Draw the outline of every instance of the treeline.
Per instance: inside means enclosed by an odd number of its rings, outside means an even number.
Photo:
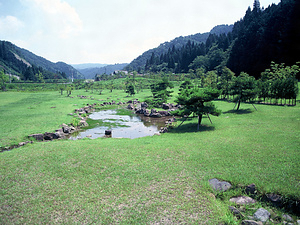
[[[153,53],[146,61],[145,65],[139,68],[139,72],[159,72],[186,73],[190,70],[196,70],[202,67],[205,71],[216,70],[220,73],[220,68],[226,66],[237,74],[245,72],[258,79],[261,73],[269,66],[272,61],[289,65],[295,64],[300,58],[297,52],[299,49],[299,40],[295,40],[294,36],[299,37],[299,32],[296,28],[297,24],[296,5],[296,0],[286,0],[281,2],[277,5],[273,4],[266,9],[261,9],[256,0],[252,11],[249,6],[244,18],[234,24],[233,31],[226,34],[210,34],[205,43],[197,43],[190,41],[180,48],[170,47],[167,52],[159,55]]]

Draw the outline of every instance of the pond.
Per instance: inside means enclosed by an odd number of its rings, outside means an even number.
[[[132,111],[124,109],[117,109],[113,110],[104,110],[97,112],[92,113],[89,117],[87,121],[89,126],[78,132],[74,133],[69,138],[73,140],[81,139],[87,137],[93,139],[105,136],[105,130],[112,130],[112,138],[128,138],[132,139],[147,136],[151,136],[158,132],[159,132],[160,128],[165,126],[165,122],[168,117],[160,118],[153,118],[135,114]]]

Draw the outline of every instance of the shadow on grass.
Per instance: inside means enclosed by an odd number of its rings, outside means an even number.
[[[179,127],[177,127],[168,131],[170,133],[187,133],[200,132],[211,131],[215,130],[215,127],[211,126],[203,125],[201,125],[199,130],[197,130],[197,123],[186,123],[188,124],[183,124]]]
[[[225,114],[231,113],[236,114],[248,114],[253,112],[253,110],[249,109],[241,109],[237,110],[230,110],[222,113]]]

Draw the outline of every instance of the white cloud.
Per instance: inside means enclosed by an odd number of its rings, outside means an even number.
[[[21,29],[24,25],[17,17],[11,16],[8,16],[0,18],[0,33],[2,33],[6,35],[7,36],[13,35]]]
[[[65,39],[77,34],[82,30],[82,22],[76,10],[67,3],[61,0],[27,0],[33,3],[38,9],[42,11],[42,13],[39,13],[39,16],[43,17],[46,27],[44,28],[47,32],[45,33],[49,33],[52,35],[57,35],[61,38]]]

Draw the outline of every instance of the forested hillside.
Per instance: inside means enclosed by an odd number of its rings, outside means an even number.
[[[178,37],[173,40],[169,42],[166,42],[157,47],[158,48],[151,49],[147,51],[140,56],[133,60],[125,69],[130,70],[128,71],[135,70],[143,70],[148,59],[149,61],[153,54],[155,57],[159,57],[163,54],[166,54],[169,50],[173,48],[173,47],[177,49],[181,48],[187,44],[188,42],[200,44],[201,43],[205,43],[210,34],[227,34],[227,33],[232,31],[233,25],[220,25],[215,27],[209,32],[205,33],[200,33],[183,37]]]
[[[94,79],[95,77],[95,75],[107,74],[111,74],[112,73],[116,70],[121,70],[126,66],[129,64],[125,63],[124,64],[120,64],[108,65],[101,67],[95,67],[82,69],[78,69],[79,72],[84,75],[86,79]]]
[[[60,79],[69,78],[73,75],[75,79],[76,78],[83,78],[83,76],[76,70],[73,67],[62,62],[53,63],[24,49],[20,48],[13,44],[9,42],[5,41],[0,41],[0,67],[5,70],[6,73],[17,75],[26,80],[30,80],[37,81],[38,79],[36,75],[37,74],[41,73],[43,79]]]
[[[212,32],[209,34],[195,35],[176,39],[171,42],[162,44],[158,48],[150,50],[146,52],[131,63],[127,68],[145,72],[159,72],[186,73],[190,70],[195,71],[200,68],[206,72],[212,70],[220,71],[225,65],[237,74],[243,71],[257,78],[265,69],[270,67],[271,62],[284,63],[288,65],[292,65],[300,61],[299,32],[298,28],[300,19],[298,11],[299,7],[299,3],[294,0],[286,0],[281,2],[277,5],[273,4],[265,9],[261,8],[257,0],[253,6],[253,10],[249,7],[244,17],[239,21],[234,24],[232,32],[226,32],[226,29],[221,32]],[[199,42],[199,37],[206,39]]]

